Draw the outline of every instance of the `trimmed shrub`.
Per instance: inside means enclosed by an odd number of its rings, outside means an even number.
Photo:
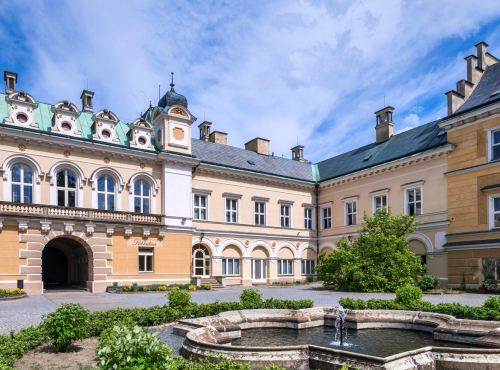
[[[240,296],[240,301],[243,306],[244,309],[256,309],[261,308],[263,304],[262,295],[259,290],[255,289],[245,289]]]
[[[165,285],[161,285],[159,286],[158,287],[158,291],[166,291],[166,289],[167,289]]]
[[[203,287],[204,290],[212,290],[212,285],[210,284],[205,284]]]
[[[191,291],[196,291],[197,289],[198,288],[194,285],[190,285],[188,289]]]
[[[167,295],[169,303],[168,303],[170,307],[184,307],[188,305],[191,301],[191,293],[178,290],[176,290],[172,289]]]
[[[420,288],[424,292],[435,288],[440,285],[440,279],[428,274],[419,278],[419,279],[416,284],[416,286]]]
[[[111,344],[106,346],[98,351],[99,361],[99,368],[104,370],[111,369],[171,369],[171,363],[173,360],[173,352],[161,342],[156,333],[150,333],[136,325],[132,330],[126,327],[121,327],[115,326],[110,336]]]
[[[399,303],[406,305],[414,302],[418,302],[421,301],[422,297],[422,290],[418,287],[407,285],[396,290],[396,302]]]
[[[87,328],[89,315],[89,311],[79,304],[63,303],[55,312],[42,316],[43,324],[47,330],[48,336],[57,351],[66,351],[71,343],[77,340],[82,340],[86,338],[88,333]]]

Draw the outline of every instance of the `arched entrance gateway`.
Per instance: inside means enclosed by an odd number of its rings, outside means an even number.
[[[210,254],[209,250],[205,246],[200,244],[196,244],[192,250],[192,276],[195,277],[206,278],[210,277]]]
[[[45,290],[58,289],[70,287],[87,287],[87,281],[89,281],[89,271],[91,260],[89,257],[89,253],[80,241],[67,237],[58,237],[47,243],[43,249],[42,254],[42,279]]]

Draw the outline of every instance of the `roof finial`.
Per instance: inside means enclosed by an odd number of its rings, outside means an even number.
[[[174,91],[174,87],[175,85],[173,81],[173,78],[174,72],[171,72],[172,76],[172,81],[170,85],[171,87],[171,91]]]

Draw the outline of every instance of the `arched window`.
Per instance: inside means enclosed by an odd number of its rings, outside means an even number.
[[[17,164],[12,167],[12,202],[29,203],[33,203],[33,172],[29,166],[22,164]]]
[[[58,206],[76,207],[76,187],[77,180],[75,175],[71,171],[67,170],[63,170],[58,172],[56,178],[57,200]]]
[[[107,175],[99,176],[97,183],[98,205],[98,209],[105,210],[115,210],[115,182],[111,177]]]
[[[134,190],[134,211],[137,213],[150,213],[150,189],[149,185],[146,181],[142,180],[135,181]]]

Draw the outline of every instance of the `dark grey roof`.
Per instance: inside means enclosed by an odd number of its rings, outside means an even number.
[[[285,177],[309,181],[314,181],[313,172],[313,165],[307,163],[281,157],[261,155],[255,152],[231,146],[213,143],[192,138],[192,154],[205,163],[217,165],[260,173],[265,173]],[[250,164],[255,162],[255,165]]]
[[[325,160],[318,163],[319,176],[321,181],[342,176],[385,163],[442,146],[447,144],[447,135],[437,136],[442,129],[437,125],[438,121],[434,121],[395,135],[387,141],[379,144],[373,143],[353,150]],[[364,161],[365,157],[372,155],[368,160]]]
[[[498,94],[491,96],[491,94],[500,90],[500,63],[496,63],[486,68],[481,79],[469,98],[467,100],[454,114],[446,118],[447,119],[463,113],[477,109],[483,106],[491,104],[500,100],[500,94]]]

